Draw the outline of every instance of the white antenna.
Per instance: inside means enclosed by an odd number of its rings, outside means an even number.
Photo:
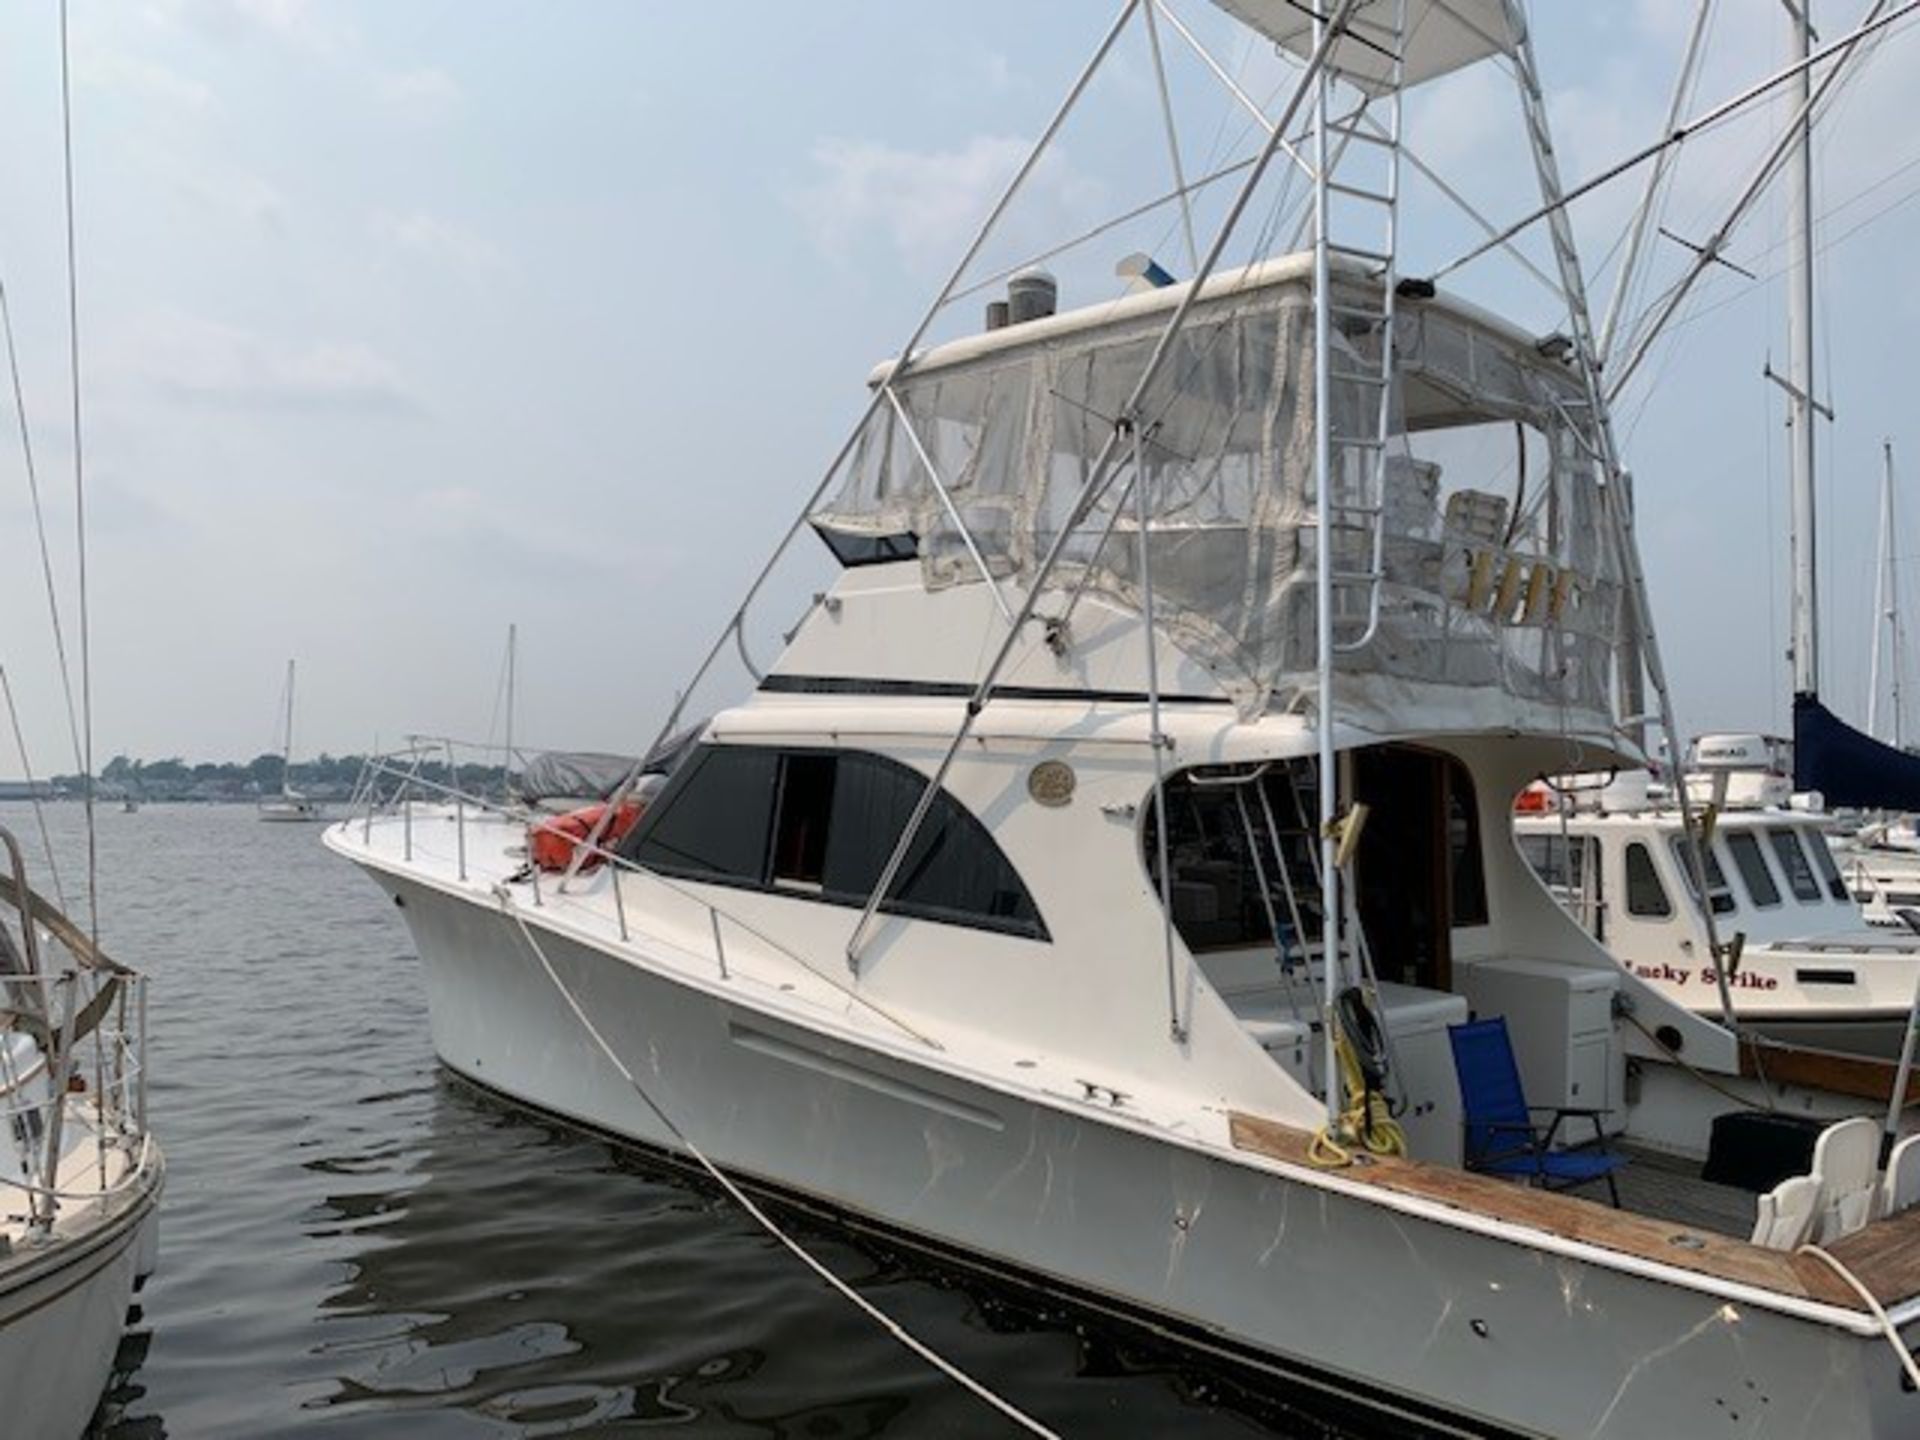
[[[516,677],[517,623],[509,623],[506,658],[504,735],[502,773],[502,790],[507,791],[512,770],[514,752],[513,745]]]

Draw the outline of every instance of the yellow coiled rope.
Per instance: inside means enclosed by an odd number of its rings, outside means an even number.
[[[1407,1148],[1405,1133],[1392,1116],[1387,1096],[1367,1089],[1356,1054],[1343,1028],[1336,1026],[1335,1044],[1344,1092],[1351,1100],[1334,1124],[1321,1127],[1313,1136],[1307,1151],[1308,1162],[1320,1168],[1341,1168],[1352,1164],[1357,1151],[1384,1156],[1406,1156]]]

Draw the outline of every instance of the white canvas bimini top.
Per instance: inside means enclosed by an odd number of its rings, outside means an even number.
[[[1410,88],[1497,54],[1510,53],[1516,44],[1503,0],[1405,0],[1407,32],[1403,53],[1402,89]],[[1342,77],[1369,94],[1384,93],[1391,72],[1396,0],[1361,0],[1347,34],[1333,47],[1332,66]],[[1297,0],[1213,0],[1223,10],[1304,60],[1313,49],[1313,9]],[[1327,0],[1314,0],[1322,11],[1333,8]]]

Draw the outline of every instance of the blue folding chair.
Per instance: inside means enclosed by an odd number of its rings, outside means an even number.
[[[1600,1109],[1529,1107],[1504,1018],[1497,1016],[1448,1027],[1463,1104],[1465,1135],[1465,1163],[1467,1170],[1529,1180],[1535,1187],[1564,1191],[1605,1179],[1614,1208],[1621,1206],[1614,1173],[1626,1161],[1606,1150]],[[1596,1149],[1555,1150],[1552,1146],[1562,1123],[1569,1118],[1587,1118],[1593,1123]],[[1551,1113],[1551,1122],[1542,1127],[1533,1116]]]

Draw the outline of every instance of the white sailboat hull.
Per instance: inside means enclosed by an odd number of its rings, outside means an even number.
[[[156,1258],[161,1167],[156,1154],[143,1184],[49,1245],[17,1244],[0,1262],[0,1401],[5,1410],[4,1433],[26,1437],[78,1437],[95,1411],[110,1373],[137,1280],[152,1270]]]
[[[737,1176],[1170,1330],[1186,1340],[1420,1419],[1441,1432],[1618,1437],[1720,1433],[1894,1436],[1920,1423],[1920,1399],[1900,1393],[1900,1370],[1884,1338],[1813,1303],[1769,1307],[1723,1282],[1682,1285],[1568,1246],[1556,1254],[1460,1211],[1449,1221],[1422,1204],[1145,1126],[1083,1096],[1005,1090],[794,1026],[754,1006],[696,986],[638,957],[539,928],[539,944],[573,996],[655,1101],[713,1160]],[[338,843],[402,903],[423,963],[435,1049],[450,1068],[517,1100],[645,1146],[676,1151],[679,1142],[595,1046],[508,914],[396,873]]]

